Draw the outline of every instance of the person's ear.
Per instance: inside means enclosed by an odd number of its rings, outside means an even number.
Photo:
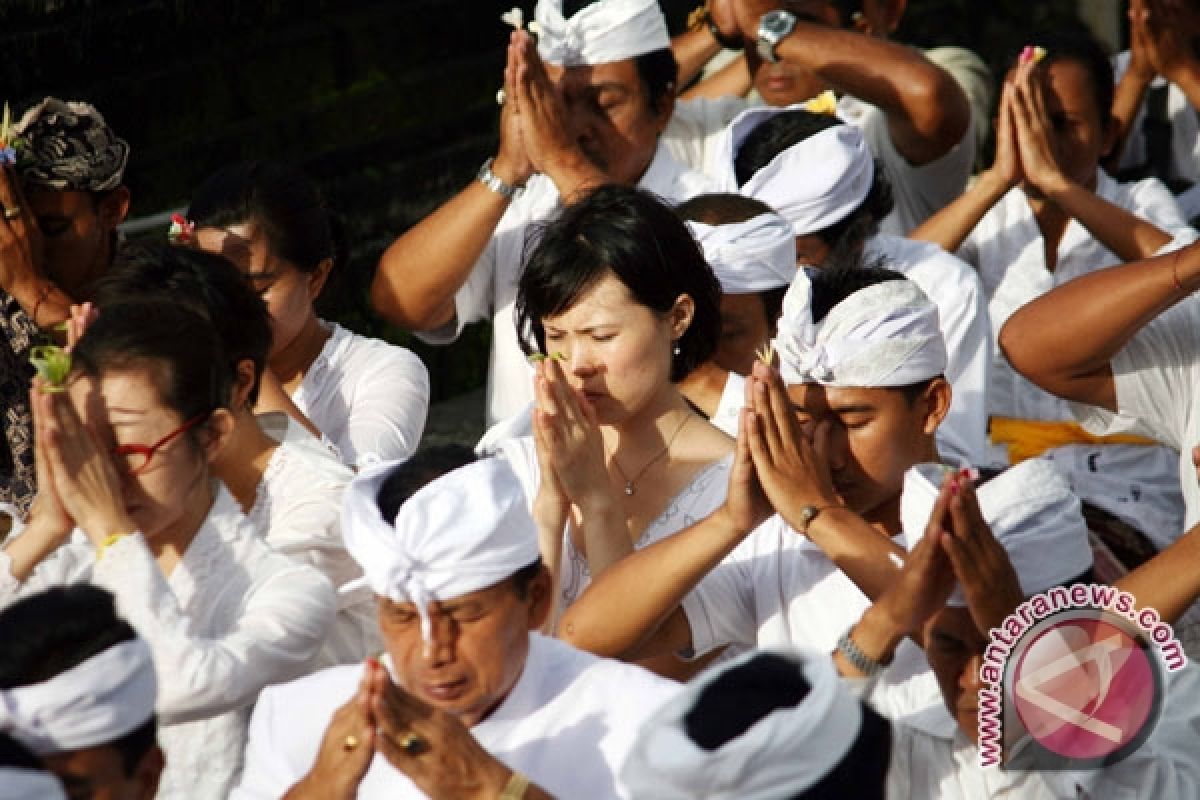
[[[308,275],[308,293],[310,300],[314,302],[320,294],[324,287],[331,273],[333,266],[333,258],[331,257],[323,260],[319,263],[314,271]]]
[[[933,435],[948,414],[952,398],[952,387],[944,377],[938,377],[933,379],[922,393],[921,400],[924,406],[924,416],[923,431],[928,435]]]
[[[101,225],[105,230],[113,231],[126,219],[130,206],[130,192],[126,186],[121,185],[104,196],[99,205],[98,215]]]
[[[251,394],[258,384],[259,378],[257,369],[253,360],[247,358],[239,361],[236,367],[235,379],[231,394],[231,409],[241,409],[249,407]]]
[[[551,574],[543,563],[534,579],[527,586],[527,599],[530,611],[528,628],[532,631],[540,631],[544,627],[553,607],[554,594]]]
[[[139,762],[134,772],[133,779],[137,788],[137,797],[141,800],[153,800],[158,792],[161,775],[166,763],[165,754],[159,745],[155,744],[145,754]]]
[[[231,440],[234,428],[234,416],[228,409],[218,408],[211,413],[205,428],[208,434],[208,438],[204,443],[205,452],[208,463],[212,464]]]
[[[681,294],[676,299],[674,304],[667,314],[667,319],[670,326],[672,340],[677,342],[688,330],[695,316],[695,302],[689,294]]]

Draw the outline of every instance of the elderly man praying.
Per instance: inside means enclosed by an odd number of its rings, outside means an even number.
[[[615,776],[643,720],[675,693],[675,685],[639,668],[600,659],[534,633],[544,622],[551,605],[550,578],[540,559],[535,528],[516,477],[506,461],[491,458],[456,470],[421,488],[402,504],[393,525],[382,514],[405,475],[388,464],[362,473],[348,488],[343,507],[343,528],[348,549],[364,568],[365,579],[379,598],[379,620],[387,654],[362,666],[339,667],[263,692],[252,721],[243,781],[234,798],[456,798],[626,797]]]

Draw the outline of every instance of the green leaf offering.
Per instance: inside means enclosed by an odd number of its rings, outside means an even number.
[[[65,384],[71,370],[71,354],[61,347],[54,345],[44,345],[32,348],[31,352],[30,361],[45,384],[42,391],[55,393],[65,391]]]

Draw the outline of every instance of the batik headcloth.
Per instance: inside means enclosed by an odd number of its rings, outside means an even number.
[[[105,192],[121,185],[130,147],[109,128],[100,112],[88,103],[66,102],[49,96],[26,113],[13,129],[24,142],[29,164],[22,163],[21,176],[25,184],[60,191]]]

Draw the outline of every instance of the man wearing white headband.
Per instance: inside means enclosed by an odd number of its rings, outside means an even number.
[[[57,777],[69,795],[107,800],[148,800],[155,796],[165,761],[157,742],[157,681],[149,647],[115,611],[113,596],[100,588],[83,585],[48,590],[18,601],[0,613],[0,727],[0,739],[6,737],[40,760],[41,767]],[[34,785],[48,776],[25,773],[11,778],[0,768],[0,797],[9,798],[23,785],[29,793],[17,797],[50,797],[54,794],[32,794]]]
[[[721,330],[716,352],[710,360],[696,367],[679,385],[688,400],[708,415],[712,423],[735,438],[744,396],[744,376],[749,373],[757,353],[773,338],[784,295],[796,272],[791,230],[786,221],[762,202],[738,194],[718,193],[697,196],[679,205],[676,210],[692,232],[721,285]]]
[[[891,750],[890,724],[855,697],[843,684],[826,654],[779,651],[754,651],[691,680],[685,692],[658,711],[642,729],[621,774],[634,796],[664,800],[799,800],[836,797],[870,800],[882,798]]]
[[[956,197],[965,185],[976,152],[974,128],[986,129],[990,103],[983,99],[980,118],[974,123],[968,96],[989,95],[992,77],[977,56],[957,47],[947,60],[935,63],[913,48],[886,40],[902,18],[906,3],[893,0],[862,0],[854,14],[839,0],[713,0],[711,27],[743,49],[759,98],[718,97],[701,87],[697,91],[715,99],[680,100],[663,140],[679,160],[712,175],[717,174],[720,131],[741,111],[758,104],[785,107],[833,90],[839,96],[828,103],[829,110],[861,130],[871,152],[895,187],[897,206],[884,225],[887,232],[903,235]],[[728,93],[744,93],[750,86],[729,87]],[[715,44],[699,55],[714,54]],[[695,61],[681,56],[681,63]]]
[[[615,774],[641,721],[672,694],[674,685],[641,669],[599,659],[532,632],[544,624],[552,602],[549,572],[541,565],[536,531],[517,478],[506,461],[487,459],[449,473],[419,489],[401,505],[393,525],[380,514],[412,480],[405,468],[388,463],[359,474],[347,491],[343,507],[346,546],[363,567],[366,581],[378,596],[380,625],[387,655],[362,667],[338,667],[262,693],[252,721],[243,782],[235,798],[298,798],[625,797]]]
[[[955,389],[950,413],[939,431],[939,449],[944,458],[966,464],[982,464],[987,455],[985,398],[990,356],[990,335],[984,293],[978,275],[964,262],[933,245],[878,232],[879,221],[889,212],[891,186],[874,161],[859,130],[830,116],[795,107],[787,109],[765,107],[744,111],[731,125],[723,142],[721,183],[773,206],[791,223],[796,237],[796,258],[800,265],[830,268],[851,260],[878,261],[916,283],[936,304],[948,354],[946,377]]]
[[[891,271],[865,268],[798,274],[787,294],[774,345],[782,373],[757,362],[748,380],[737,451],[725,503],[704,521],[626,557],[597,578],[579,600],[566,610],[558,630],[568,641],[599,654],[641,659],[663,651],[702,654],[724,645],[802,647],[832,653],[849,627],[897,574],[894,560],[902,554],[900,503],[904,474],[913,464],[938,460],[935,433],[949,406],[951,391],[942,374],[947,360],[934,306],[915,286]],[[908,642],[881,678],[881,713],[894,716],[941,705],[939,695],[920,649]]]
[[[1030,595],[1075,582],[1091,580],[1092,555],[1079,500],[1052,464],[1030,459],[975,489],[964,475],[935,464],[916,465],[906,477],[903,512],[910,554],[898,578],[847,634],[856,645],[854,659],[841,650],[834,658],[842,674],[859,678],[875,664],[888,663],[898,642],[907,637],[924,645],[954,724],[930,714],[917,715],[893,727],[894,749],[888,784],[889,797],[957,798],[968,799],[1002,796],[1042,799],[1069,797],[1192,797],[1200,785],[1200,761],[1194,753],[1196,667],[1189,667],[1168,677],[1163,715],[1149,739],[1119,763],[1090,771],[1075,769],[1023,769],[1006,760],[1006,768],[982,768],[978,748],[981,669],[990,629],[1003,627],[1004,620]],[[1006,757],[1023,752],[1016,744],[1026,735],[1016,715],[1004,715]]]
[[[656,0],[539,0],[535,15],[540,37],[536,44],[524,29],[512,33],[505,72],[499,150],[480,170],[477,180],[394,242],[384,254],[372,288],[372,302],[381,315],[439,345],[453,341],[467,324],[490,318],[493,329],[486,418],[489,425],[522,411],[532,400],[532,371],[519,347],[512,309],[531,224],[545,221],[582,191],[606,183],[636,185],[675,203],[711,187],[706,177],[677,163],[658,142],[674,106],[677,70],[664,19]]]

